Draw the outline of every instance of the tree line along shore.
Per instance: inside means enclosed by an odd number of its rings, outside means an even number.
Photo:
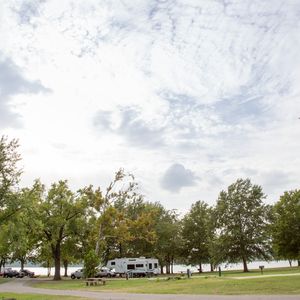
[[[115,174],[113,179],[107,187],[84,186],[76,191],[70,189],[66,180],[55,182],[48,189],[39,179],[35,180],[32,186],[20,188],[18,184],[22,174],[18,166],[21,156],[18,152],[19,144],[17,140],[2,136],[0,140],[0,270],[7,263],[19,261],[22,269],[29,262],[37,263],[44,267],[55,267],[54,280],[61,280],[60,268],[64,267],[66,273],[68,265],[83,262],[87,276],[92,275],[98,265],[118,257],[137,257],[141,256],[158,258],[161,268],[165,267],[167,273],[172,273],[174,264],[178,263],[195,265],[201,274],[203,264],[210,264],[212,272],[222,263],[243,263],[243,272],[248,272],[248,263],[258,259],[269,261],[275,259],[296,260],[300,266],[300,190],[283,191],[278,201],[271,205],[264,203],[265,195],[261,186],[252,183],[250,179],[238,179],[219,194],[216,204],[212,206],[203,201],[196,201],[182,218],[176,211],[167,209],[158,202],[147,202],[141,193],[133,175],[119,169]]]

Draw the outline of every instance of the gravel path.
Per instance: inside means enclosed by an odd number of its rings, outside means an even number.
[[[43,294],[54,295],[75,296],[93,299],[106,300],[156,300],[160,299],[165,300],[175,300],[179,299],[196,300],[296,300],[300,300],[300,295],[270,295],[266,296],[262,295],[242,295],[234,296],[198,295],[173,295],[141,294],[126,294],[122,293],[100,292],[74,291],[76,290],[59,290],[36,288],[31,287],[27,284],[35,279],[13,279],[8,282],[0,284],[0,292],[10,292],[22,294],[30,293],[33,294]]]

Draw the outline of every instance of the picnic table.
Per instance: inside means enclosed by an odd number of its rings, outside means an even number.
[[[100,284],[105,285],[106,283],[106,279],[102,278],[86,278],[86,286],[96,285]]]

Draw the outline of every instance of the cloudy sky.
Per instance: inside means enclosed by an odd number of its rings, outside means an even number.
[[[262,185],[270,203],[274,202],[284,190],[299,188],[300,162],[300,0],[68,0],[0,0],[0,134],[19,139],[21,146],[23,173],[21,185],[30,185],[38,177],[48,185],[57,180],[66,178],[74,190],[90,183],[104,188],[112,178],[115,171],[121,167],[134,174],[147,201],[160,201],[165,207],[186,211],[195,200],[204,200],[211,204],[215,203],[219,192],[237,179],[249,177],[253,182]]]

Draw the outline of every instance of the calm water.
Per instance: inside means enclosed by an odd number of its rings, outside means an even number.
[[[256,262],[249,263],[248,266],[249,269],[258,269],[260,265],[264,265],[266,269],[267,268],[285,267],[289,267],[289,265],[288,261],[273,261],[269,262],[261,261],[254,261]],[[192,272],[197,272],[197,267],[182,265],[174,265],[174,273],[186,272],[188,268],[192,270]],[[228,265],[221,265],[221,269],[224,270],[242,270],[244,265],[240,264],[230,264]],[[47,275],[47,268],[37,267],[24,267],[34,272],[35,272],[36,275]],[[69,267],[68,270],[68,275],[80,268],[81,267]],[[206,271],[210,271],[210,266],[206,264],[203,265],[203,270]],[[291,265],[296,266],[297,265],[296,261],[293,261]],[[52,268],[51,271],[51,275],[54,275],[54,268]],[[62,267],[61,272],[62,276],[64,274],[64,270]],[[14,268],[12,269],[18,270],[21,268],[12,267]]]

